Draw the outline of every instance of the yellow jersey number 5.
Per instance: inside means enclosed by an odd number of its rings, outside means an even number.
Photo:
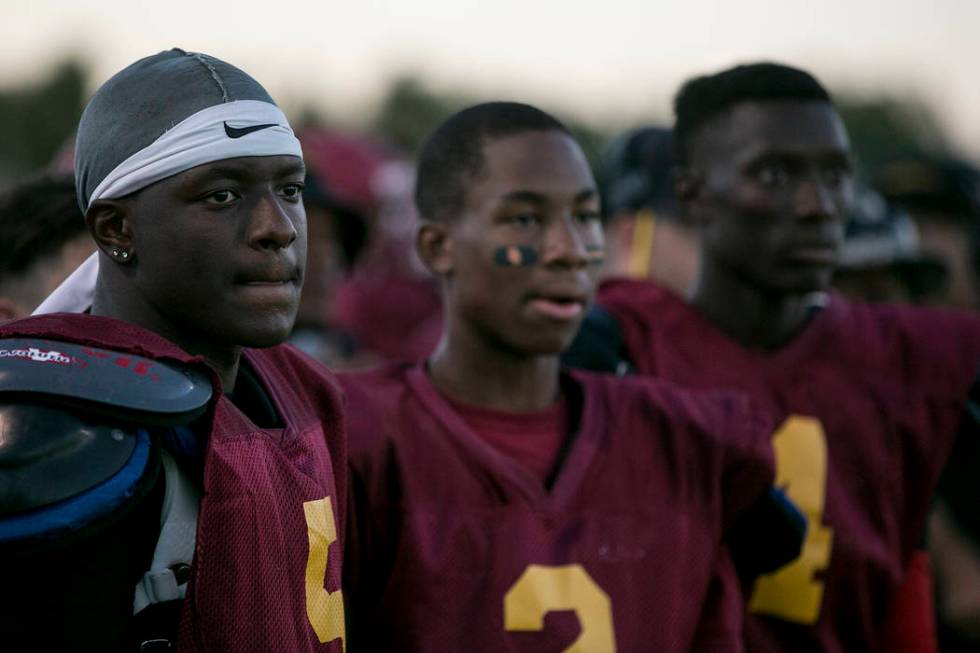
[[[303,504],[308,533],[309,550],[305,579],[307,617],[318,639],[322,644],[341,637],[341,644],[345,649],[345,622],[343,597],[341,591],[328,592],[324,586],[328,563],[329,546],[337,539],[335,519],[329,495],[320,500],[308,501]]]

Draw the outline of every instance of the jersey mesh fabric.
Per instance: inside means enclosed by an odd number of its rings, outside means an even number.
[[[193,357],[153,333],[114,319],[84,315],[52,314],[9,323],[0,327],[0,337],[29,336],[62,340],[136,354],[156,360],[167,359],[197,365],[210,374],[217,391],[203,420],[210,421],[208,448],[205,457],[204,482],[192,572],[180,625],[179,651],[341,651],[340,638],[321,643],[307,614],[307,562],[311,558],[304,502],[328,500],[337,525],[344,524],[346,505],[346,453],[338,389],[326,370],[287,345],[243,353],[286,425],[281,429],[259,429],[220,393],[220,382],[199,357]],[[337,539],[327,547],[322,590],[340,592],[342,527],[337,526]],[[324,632],[343,633],[343,607],[321,617]]]
[[[819,524],[832,530],[829,563],[807,576],[823,587],[813,626],[779,616],[756,614],[747,623],[749,651],[881,651],[882,627],[888,608],[920,543],[931,497],[953,441],[967,392],[980,360],[980,318],[973,315],[905,307],[852,304],[832,294],[827,305],[789,345],[770,353],[748,351],[727,337],[681,299],[650,281],[614,280],[600,287],[599,303],[619,320],[631,359],[639,372],[696,388],[744,390],[786,430],[798,426],[788,421],[791,415],[817,419],[827,449],[825,480],[819,487],[825,501]],[[787,480],[789,498],[795,498],[793,478]],[[817,467],[808,463],[799,468],[812,475]]]
[[[688,651],[695,641],[710,642],[716,651],[741,651],[741,604],[734,575],[723,560],[722,533],[741,508],[759,496],[772,480],[772,461],[764,424],[740,397],[687,394],[653,381],[574,373],[562,386],[576,385],[584,401],[576,435],[550,490],[534,475],[476,435],[430,383],[422,367],[394,366],[369,374],[340,376],[348,401],[351,473],[351,506],[345,554],[345,583],[349,598],[351,646],[366,650],[430,651],[562,651],[577,640],[584,651],[624,650]]]
[[[557,457],[568,428],[565,402],[564,398],[546,410],[527,413],[510,413],[482,408],[450,400],[452,406],[473,432],[519,464],[527,466],[544,482],[548,477]]]
[[[218,404],[206,468],[195,566],[199,572],[192,578],[181,624],[181,650],[256,650],[341,651],[341,640],[332,638],[322,643],[310,623],[307,606],[306,568],[311,555],[304,504],[329,499],[337,537],[328,547],[326,573],[317,591],[340,592],[341,528],[345,506],[342,428],[337,393],[323,369],[288,346],[247,352],[248,361],[286,423],[285,429],[259,429],[228,401]],[[344,617],[342,609],[327,614],[323,632],[343,634]],[[233,595],[237,601],[220,600]]]

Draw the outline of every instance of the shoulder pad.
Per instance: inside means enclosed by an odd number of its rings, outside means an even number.
[[[147,432],[142,428],[111,425],[78,412],[51,405],[26,403],[0,403],[0,544],[44,538],[58,532],[71,532],[100,519],[120,506],[142,498],[149,483],[155,479],[158,464],[154,446]]]
[[[614,316],[599,305],[594,305],[587,314],[572,344],[562,355],[562,364],[568,367],[578,368],[600,372],[614,373],[620,376],[632,373],[632,367],[625,353],[625,343],[619,324]]]
[[[188,423],[203,413],[213,392],[210,379],[203,373],[190,366],[171,361],[163,362],[139,356],[70,343],[32,338],[0,339],[0,401],[13,402],[12,394],[24,395],[28,401],[43,401],[72,406],[120,420],[146,425],[175,425]]]

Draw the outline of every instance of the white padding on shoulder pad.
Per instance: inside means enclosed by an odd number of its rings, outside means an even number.
[[[151,604],[184,598],[187,587],[186,583],[179,585],[172,568],[179,563],[192,565],[196,542],[196,531],[199,509],[200,491],[194,483],[182,470],[168,451],[162,450],[161,455],[166,481],[165,495],[161,513],[161,528],[150,569],[136,586],[134,598],[134,615]]]

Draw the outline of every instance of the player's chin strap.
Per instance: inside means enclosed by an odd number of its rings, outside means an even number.
[[[166,486],[161,515],[160,532],[150,567],[136,586],[133,613],[138,614],[150,605],[185,598],[196,542],[196,530],[199,508],[200,490],[179,466],[171,454],[164,449],[161,454]]]

